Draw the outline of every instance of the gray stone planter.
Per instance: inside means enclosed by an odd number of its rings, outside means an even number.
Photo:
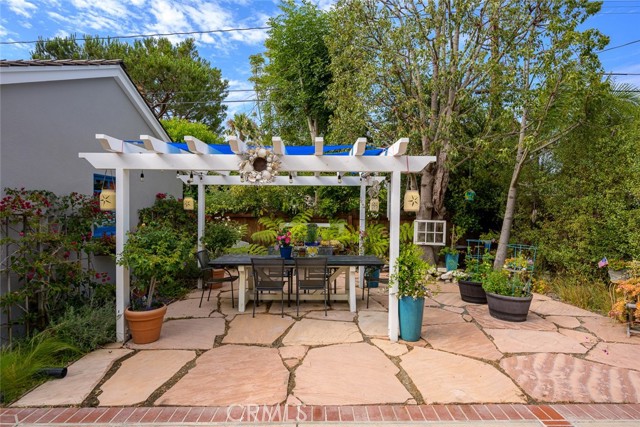
[[[514,297],[495,294],[490,293],[486,293],[487,301],[490,314],[493,317],[502,320],[514,322],[521,322],[526,321],[528,312],[532,301],[532,296],[526,297]]]
[[[486,293],[482,287],[482,283],[473,281],[460,280],[458,283],[461,299],[466,302],[478,304],[486,304],[487,300]]]

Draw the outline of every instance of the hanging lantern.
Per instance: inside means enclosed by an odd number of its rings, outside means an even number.
[[[378,212],[379,210],[379,200],[376,198],[372,198],[370,201],[369,206],[369,210],[372,212]]]
[[[109,189],[102,189],[100,193],[99,199],[100,209],[102,211],[115,211],[116,207],[116,195],[115,190]]]
[[[405,194],[404,201],[404,212],[418,212],[420,205],[420,193],[416,190],[407,190]]]
[[[195,202],[193,198],[191,197],[185,197],[183,200],[183,206],[184,210],[194,210],[195,206]]]
[[[466,201],[474,201],[474,200],[476,193],[472,190],[470,189],[465,192],[464,197]]]

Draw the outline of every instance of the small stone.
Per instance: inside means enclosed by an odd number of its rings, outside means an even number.
[[[571,329],[577,328],[581,325],[579,320],[575,317],[571,316],[556,316],[552,315],[546,317],[546,320],[552,322],[557,325],[564,328]]]
[[[502,353],[536,353],[543,352],[574,353],[583,354],[587,352],[586,348],[572,338],[568,337],[557,332],[547,331],[513,330],[503,329],[486,329],[483,331],[493,337],[494,343]]]
[[[249,344],[261,344],[270,345],[282,335],[295,321],[288,316],[283,318],[279,316],[266,314],[261,314],[254,317],[248,313],[243,315],[238,315],[231,321],[229,330],[222,343]]]
[[[446,306],[442,309],[455,313],[460,314],[464,313],[465,310],[463,308],[459,307]]]
[[[282,341],[283,345],[324,345],[340,343],[346,343],[363,341],[362,335],[354,323],[346,322],[328,321],[312,319],[302,319],[294,324]]]
[[[281,357],[284,359],[294,358],[301,359],[305,356],[307,352],[309,347],[300,345],[296,345],[290,346],[281,347],[278,349]]]

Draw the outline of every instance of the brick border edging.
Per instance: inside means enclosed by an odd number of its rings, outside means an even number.
[[[311,421],[316,422],[408,422],[441,421],[445,422],[464,421],[495,421],[536,420],[549,427],[572,426],[572,421],[611,420],[640,420],[640,404],[559,404],[537,405],[515,404],[473,404],[469,405],[377,405],[355,406],[317,406],[255,405],[215,407],[156,407],[36,408],[0,408],[0,425],[41,424],[89,425],[96,423],[102,425],[112,424],[195,423],[209,424],[217,422],[238,423]]]

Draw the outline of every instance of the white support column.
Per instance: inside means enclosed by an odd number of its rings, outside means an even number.
[[[128,169],[115,169],[116,187],[116,254],[119,256],[123,251],[130,225],[129,207],[129,178],[130,174]],[[130,278],[128,268],[120,265],[116,265],[116,340],[123,343],[128,334],[125,323],[124,312],[129,303],[130,287]]]
[[[362,236],[364,235],[366,228],[366,183],[363,181],[360,187],[360,194],[359,217],[359,230],[360,234],[359,245],[359,254],[364,254],[364,242]],[[365,269],[362,265],[358,267],[359,281],[359,287],[362,288],[364,287],[364,277]]]
[[[197,247],[198,251],[204,249],[204,244],[202,240],[204,235],[205,227],[205,186],[201,180],[198,184],[198,202],[197,213],[198,217],[197,222]],[[198,289],[202,289],[203,284],[201,276],[198,280]]]
[[[399,251],[400,219],[400,190],[401,174],[398,170],[391,173],[391,180],[388,195],[388,202],[390,205],[390,218],[389,216],[390,228],[389,275],[391,275],[395,268]],[[398,340],[399,327],[397,290],[399,284],[390,282],[391,286],[389,293],[388,326],[389,339],[394,343]]]

